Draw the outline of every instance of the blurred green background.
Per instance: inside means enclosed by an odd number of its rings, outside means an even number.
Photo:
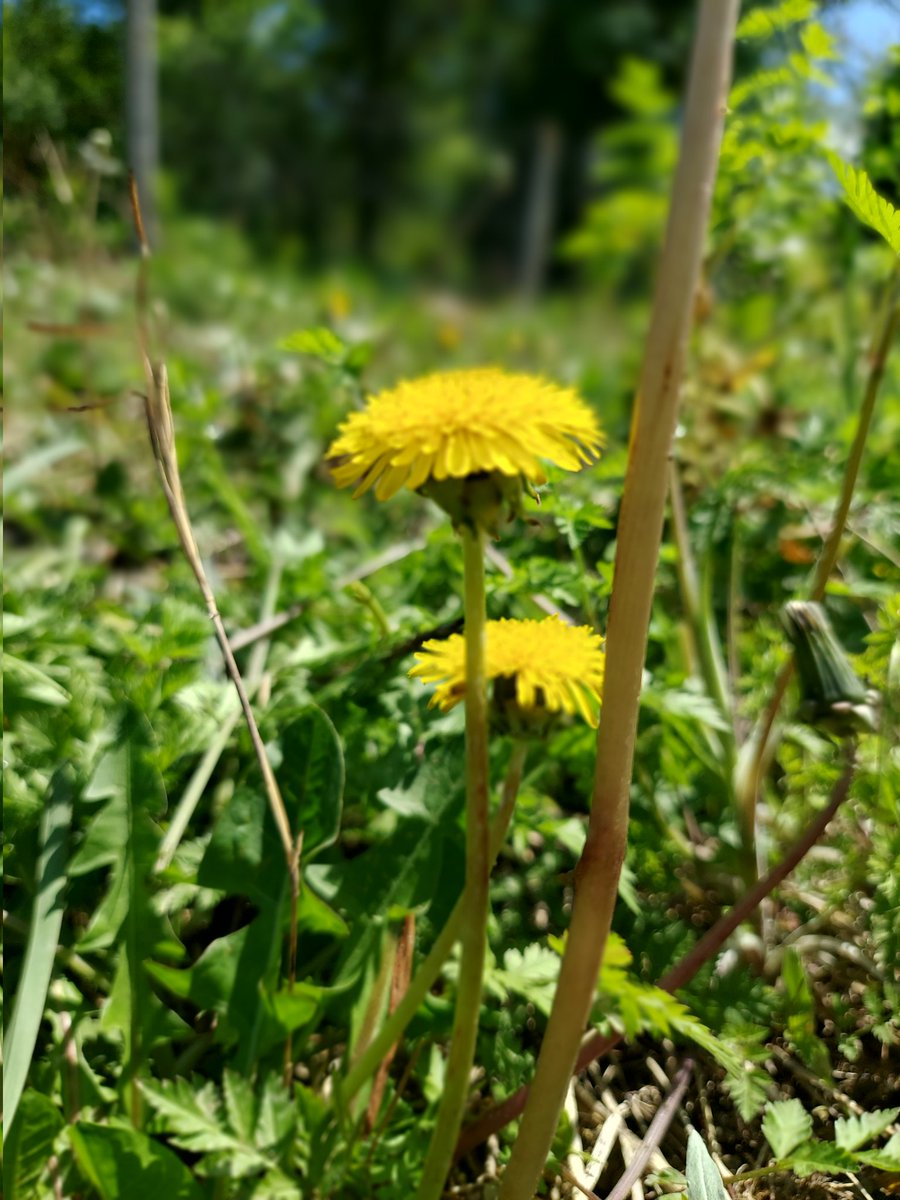
[[[7,235],[16,246],[16,200],[30,200],[65,209],[86,167],[101,176],[95,202],[101,222],[125,212],[123,177],[115,168],[128,162],[142,175],[142,136],[154,144],[145,152],[162,166],[157,198],[165,222],[182,213],[225,220],[249,238],[257,251],[309,270],[352,261],[391,280],[419,278],[481,291],[537,292],[544,284],[572,284],[602,265],[596,242],[611,230],[614,250],[656,245],[674,149],[658,128],[675,120],[686,68],[694,6],[689,0],[508,0],[435,5],[425,0],[334,0],[327,4],[304,0],[158,0],[158,20],[149,0],[22,0],[4,3],[4,120],[6,198],[14,201]],[[861,156],[877,187],[897,197],[897,113],[887,105],[853,103],[865,89],[896,97],[899,67],[884,58],[898,9],[888,0],[851,0],[825,6],[825,26],[836,32],[845,61],[835,71],[836,89],[819,89],[818,102]],[[769,62],[772,46],[752,41],[738,45],[738,73]],[[126,64],[159,77],[129,108]],[[128,21],[147,21],[141,48],[128,59]]]

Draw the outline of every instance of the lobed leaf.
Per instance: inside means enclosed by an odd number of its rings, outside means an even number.
[[[862,169],[856,169],[832,152],[827,152],[827,158],[843,190],[845,201],[858,219],[881,235],[895,253],[900,255],[900,212],[875,190],[866,172]]]
[[[347,352],[347,345],[334,332],[325,327],[314,327],[297,331],[278,342],[278,348],[285,351],[302,354],[321,359],[331,365],[342,361]]]
[[[812,1119],[798,1099],[772,1102],[766,1105],[766,1112],[762,1124],[762,1131],[771,1148],[776,1159],[783,1160],[800,1145],[808,1140],[812,1132]]]
[[[839,1118],[835,1123],[835,1144],[846,1151],[855,1151],[887,1130],[900,1113],[900,1106],[890,1109],[881,1109],[846,1118]]]
[[[856,1157],[831,1142],[823,1142],[812,1139],[803,1144],[782,1161],[782,1165],[788,1167],[802,1179],[814,1173],[836,1174],[854,1171],[857,1166]]]

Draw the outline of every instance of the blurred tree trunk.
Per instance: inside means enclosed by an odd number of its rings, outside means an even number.
[[[128,165],[134,173],[139,190],[147,234],[152,245],[157,241],[158,227],[155,186],[159,155],[158,89],[156,31],[156,0],[128,0],[126,19],[126,133]]]
[[[354,120],[356,135],[356,252],[364,263],[373,263],[386,194],[395,156],[395,115],[389,95],[391,91],[390,68],[394,4],[383,0],[379,5],[362,3],[361,10],[362,60],[359,65],[358,98]]]
[[[519,274],[519,291],[523,300],[530,301],[536,298],[543,284],[553,228],[562,136],[559,124],[551,120],[542,120],[536,130],[534,157],[527,195]]]

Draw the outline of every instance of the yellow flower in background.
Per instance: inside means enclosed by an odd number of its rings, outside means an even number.
[[[434,374],[403,382],[370,398],[364,410],[351,414],[343,423],[327,455],[345,459],[332,470],[337,486],[355,485],[354,498],[374,486],[377,499],[387,500],[404,486],[413,490],[475,475],[502,475],[535,484],[547,482],[541,462],[548,461],[573,472],[594,460],[605,441],[594,414],[573,389],[561,387],[541,378],[492,368],[469,368]]]
[[[340,286],[336,285],[329,290],[326,297],[326,306],[328,314],[332,321],[339,323],[344,320],[351,314],[352,304],[349,294]]]
[[[486,675],[488,679],[513,681],[515,686],[514,700],[521,712],[578,713],[591,727],[596,727],[605,660],[601,639],[591,628],[570,626],[554,616],[541,620],[507,620],[488,621],[486,627]],[[426,682],[439,684],[429,703],[447,711],[463,700],[465,693],[465,638],[457,633],[446,640],[429,640],[415,656],[419,662],[408,673]]]

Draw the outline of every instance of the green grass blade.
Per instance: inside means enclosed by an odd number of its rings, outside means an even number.
[[[56,772],[51,783],[41,826],[41,848],[37,866],[37,887],[21,975],[7,1032],[3,1081],[4,1121],[7,1129],[11,1125],[23,1091],[37,1038],[53,967],[63,915],[61,896],[66,884],[67,844],[72,815],[73,789],[68,771],[64,768]]]

